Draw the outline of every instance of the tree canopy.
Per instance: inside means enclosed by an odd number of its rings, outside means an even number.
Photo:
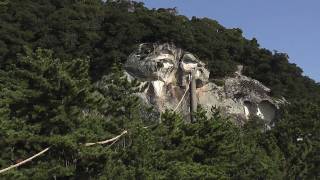
[[[214,20],[206,18],[188,18],[180,14],[174,9],[147,9],[142,3],[127,1],[75,0],[10,0],[0,5],[0,169],[20,162],[50,146],[50,150],[28,163],[1,174],[0,179],[203,179],[319,179],[320,159],[320,84],[303,75],[302,69],[289,62],[287,54],[268,50],[260,47],[256,39],[247,40],[243,37],[241,29],[227,29]],[[197,122],[186,124],[181,115],[168,111],[161,115],[161,121],[152,115],[152,109],[143,106],[134,95],[137,89],[137,82],[128,82],[122,71],[122,64],[137,45],[145,42],[171,42],[182,48],[195,54],[206,63],[211,74],[211,79],[228,76],[233,73],[237,64],[243,64],[245,74],[262,82],[273,90],[271,94],[276,97],[285,97],[289,103],[283,109],[281,117],[272,130],[266,132],[261,130],[262,122],[258,119],[252,119],[243,127],[238,127],[229,120],[220,116],[219,112],[213,109],[213,117],[206,117],[206,113],[200,107],[196,115]],[[129,132],[112,143],[86,147],[84,143],[102,141],[116,136],[125,130]]]

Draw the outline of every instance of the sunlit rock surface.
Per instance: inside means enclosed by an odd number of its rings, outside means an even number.
[[[190,114],[190,95],[189,90],[190,74],[193,69],[195,71],[195,75],[197,87],[196,91],[198,104],[209,112],[212,107],[220,109],[223,114],[231,117],[237,124],[242,125],[248,120],[250,116],[257,116],[264,120],[267,125],[271,125],[276,118],[279,106],[283,101],[278,99],[276,100],[269,96],[271,90],[258,81],[243,75],[242,74],[242,66],[238,66],[238,69],[232,77],[228,77],[219,80],[223,84],[219,86],[213,82],[209,82],[209,71],[205,68],[205,64],[192,54],[181,49],[172,44],[164,43],[166,44],[140,44],[136,50],[129,56],[125,66],[126,73],[129,79],[136,79],[141,82],[140,91],[137,95],[148,105],[153,106],[157,111],[162,112],[167,109],[171,109],[181,113],[189,120]]]

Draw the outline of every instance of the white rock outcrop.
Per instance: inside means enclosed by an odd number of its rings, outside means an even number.
[[[241,74],[242,66],[238,66],[238,71],[236,71],[232,77],[228,77],[218,80],[224,83],[219,86],[213,82],[209,82],[209,71],[205,68],[205,64],[192,54],[181,49],[172,44],[164,43],[166,44],[140,44],[138,48],[129,56],[125,66],[126,73],[129,79],[137,79],[141,82],[140,93],[137,94],[146,104],[154,107],[157,111],[161,112],[167,109],[173,109],[183,114],[188,120],[190,112],[190,97],[188,89],[190,80],[190,74],[193,69],[195,71],[196,85],[197,103],[209,112],[213,106],[221,110],[221,112],[227,116],[231,116],[237,124],[242,125],[248,120],[250,116],[255,115],[259,117],[265,121],[267,125],[271,125],[276,118],[281,100],[275,100],[269,96],[271,90],[258,81]]]

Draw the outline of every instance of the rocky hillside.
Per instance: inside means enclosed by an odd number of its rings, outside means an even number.
[[[241,29],[227,29],[213,19],[182,16],[176,9],[148,9],[141,3],[132,1],[72,0],[8,0],[0,2],[0,179],[190,179],[319,179],[320,159],[320,84],[303,75],[302,69],[289,62],[288,54],[261,48],[257,40],[243,38]],[[194,119],[188,124],[191,108]],[[267,126],[273,126],[269,131],[260,131]],[[212,111],[207,111],[212,105],[217,108]],[[124,73],[132,77],[130,83]],[[161,113],[154,117],[154,109]],[[283,98],[288,102],[282,108]],[[195,109],[200,104],[203,108]]]
[[[219,109],[224,114],[231,117],[237,124],[242,125],[249,120],[249,116],[257,116],[264,120],[268,127],[273,125],[279,111],[280,105],[285,103],[282,99],[273,98],[269,95],[271,90],[258,81],[242,75],[242,66],[238,65],[238,70],[230,77],[226,77],[222,79],[214,79],[222,83],[218,85],[208,78],[210,73],[203,62],[198,59],[192,54],[174,46],[176,45],[165,43],[167,44],[140,44],[136,50],[129,56],[125,65],[125,69],[128,76],[129,80],[137,79],[141,82],[140,91],[137,95],[148,105],[154,107],[160,112],[170,109],[183,114],[186,120],[190,119],[190,99],[191,95],[190,90],[190,80],[191,71],[195,69],[194,76],[196,80],[196,103],[206,110],[210,117],[210,111],[212,107]]]

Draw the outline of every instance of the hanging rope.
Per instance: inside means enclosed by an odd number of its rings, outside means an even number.
[[[31,157],[16,164],[10,166],[4,169],[0,170],[0,174],[12,169],[20,166],[26,163],[43,154],[49,150],[51,148],[49,147],[46,148],[40,152]],[[112,142],[114,142],[109,146],[111,146],[116,142],[124,135],[128,133],[125,129],[121,134],[117,136],[110,139],[105,140],[103,141],[91,143],[87,143],[83,145],[86,146],[86,147],[98,144],[106,144]]]
[[[117,140],[122,136],[128,133],[127,132],[126,130],[124,131],[119,135],[110,139],[103,141],[91,143],[86,143],[85,146],[88,146],[86,147],[98,144],[106,144]]]
[[[9,170],[20,166],[26,163],[39,156],[43,154],[49,150],[51,148],[49,147],[46,148],[40,152],[29,158],[16,164],[10,166],[4,169],[0,170],[0,174]]]
[[[14,168],[18,167],[26,163],[31,161],[35,158],[43,154],[49,150],[51,148],[49,147],[48,147],[31,157],[16,164],[10,166],[4,169],[0,170],[0,174],[10,170]],[[114,144],[116,142],[124,135],[128,133],[127,129],[126,131],[125,129],[121,134],[117,136],[110,139],[109,139],[102,141],[90,143],[83,144],[87,147],[92,146],[98,144],[102,145],[105,144],[112,142],[113,142],[110,146]],[[182,102],[185,97],[185,96],[189,89],[190,83],[190,74],[189,77],[189,82],[187,87],[181,99],[175,108],[174,111],[176,111]],[[160,112],[160,116],[161,118],[161,114]],[[143,128],[147,128],[149,127],[145,127]]]
[[[156,63],[156,67],[157,77],[158,81],[160,81],[159,74],[158,75],[159,69],[158,71],[158,66]],[[160,110],[159,121],[161,123],[162,114]],[[160,105],[163,106],[164,106],[164,103],[160,97]],[[162,87],[161,87],[160,91],[162,91]]]
[[[189,77],[189,82],[185,91],[181,99],[177,105],[174,110],[175,113],[176,111],[182,102],[185,97],[185,96],[189,89],[191,81],[190,78],[191,80],[190,74]]]

